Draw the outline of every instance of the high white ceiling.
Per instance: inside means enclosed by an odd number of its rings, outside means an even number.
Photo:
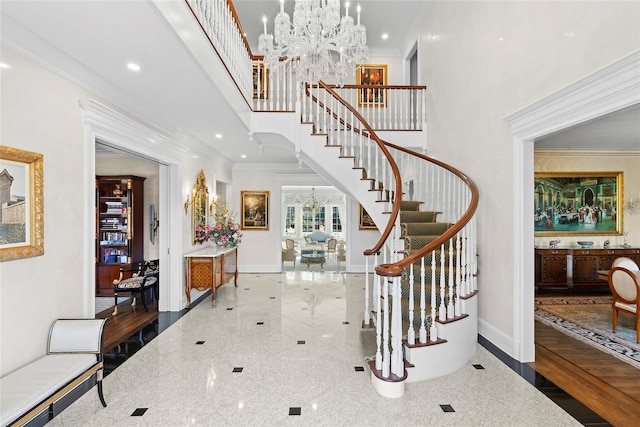
[[[142,120],[186,141],[214,149],[233,162],[262,163],[296,163],[293,152],[274,145],[266,145],[262,151],[248,136],[248,129],[229,106],[213,78],[185,47],[182,40],[152,1],[60,1],[2,0],[0,4],[2,44],[57,72],[116,108],[127,111]],[[359,0],[362,7],[361,20],[368,30],[368,44],[372,55],[399,55],[414,19],[426,10],[429,2],[418,0],[401,1]],[[603,139],[609,148],[640,148],[640,108],[600,121],[546,138],[537,143],[535,147],[576,148],[603,148]],[[278,0],[235,0],[235,8],[252,48],[257,53],[257,37],[262,28],[262,15],[268,16],[269,31],[273,31],[273,19],[279,9]],[[142,67],[138,73],[126,69],[127,62],[136,62]],[[203,37],[198,26],[192,25],[193,37]],[[387,40],[381,40],[382,31],[390,35]],[[286,8],[292,9],[292,1],[286,0]],[[354,15],[356,1],[349,10]]]

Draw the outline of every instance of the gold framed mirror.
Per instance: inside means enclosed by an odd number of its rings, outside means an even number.
[[[209,193],[204,172],[201,168],[198,176],[197,181],[192,190],[192,238],[193,244],[201,244],[209,239],[210,234],[210,230],[208,222],[209,214]]]

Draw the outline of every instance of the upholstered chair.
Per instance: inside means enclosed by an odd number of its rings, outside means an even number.
[[[609,272],[608,280],[612,295],[612,328],[614,335],[616,331],[618,312],[630,313],[635,318],[636,330],[636,342],[640,343],[640,285],[638,275],[638,266],[629,258],[623,257],[615,260]]]
[[[115,305],[112,315],[115,316],[118,314],[118,295],[122,293],[131,293],[132,297],[132,302],[131,306],[135,308],[137,295],[140,295],[145,311],[149,311],[145,299],[145,291],[155,288],[159,278],[152,274],[147,275],[148,263],[141,261],[141,262],[133,263],[130,269],[121,268],[119,278],[113,281]]]
[[[282,251],[282,264],[283,266],[285,261],[292,261],[295,268],[295,265],[298,253],[295,249],[295,243],[293,239],[285,239],[285,247]]]
[[[333,252],[334,256],[336,254],[337,246],[337,240],[334,238],[330,238],[327,242],[327,258]]]

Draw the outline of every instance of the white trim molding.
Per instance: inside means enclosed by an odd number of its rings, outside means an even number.
[[[524,197],[532,194],[533,182],[533,142],[538,138],[640,103],[640,50],[636,50],[615,62],[520,110],[504,118],[510,127],[514,143],[514,218],[529,218],[534,209],[532,197]],[[534,333],[534,267],[533,249],[535,242],[532,222],[516,222],[514,224],[514,275],[513,280],[515,285],[513,305],[514,317],[513,357],[521,362],[527,362],[535,360]]]

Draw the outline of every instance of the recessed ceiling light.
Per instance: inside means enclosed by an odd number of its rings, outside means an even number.
[[[140,71],[141,67],[137,64],[133,63],[128,63],[127,66],[128,69],[134,71]]]
[[[218,139],[221,139],[222,138],[222,134],[217,133],[216,135],[215,133],[215,137]]]
[[[10,65],[7,64],[3,62],[0,62],[0,68],[4,69],[8,69],[11,68]]]
[[[383,33],[381,37],[383,40],[387,40],[389,36],[387,33]]]
[[[244,159],[248,157],[244,154],[242,154],[241,157],[242,158]]]

